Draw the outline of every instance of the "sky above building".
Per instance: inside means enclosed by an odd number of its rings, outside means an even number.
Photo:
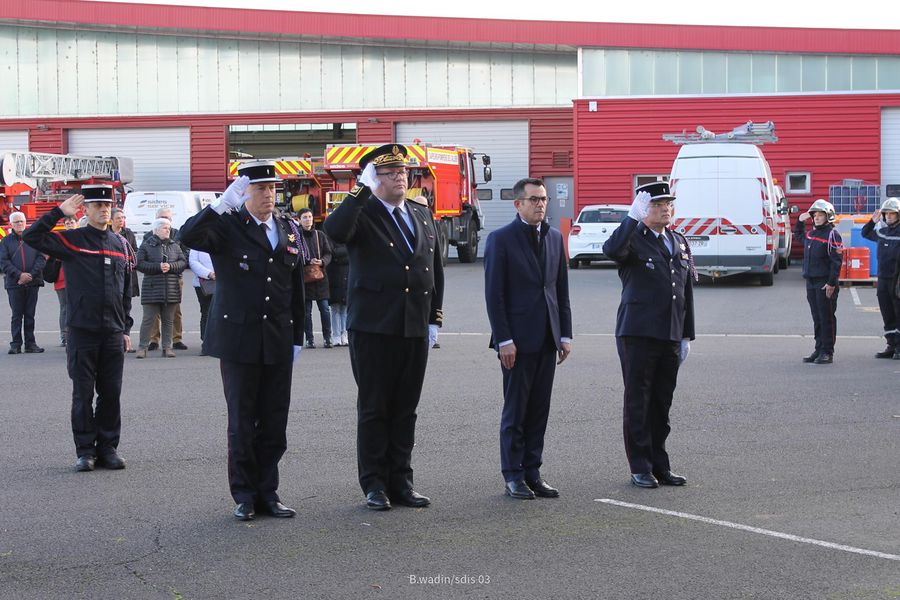
[[[599,22],[683,24],[862,29],[892,29],[900,31],[900,4],[886,0],[855,0],[851,3],[835,2],[821,3],[793,0],[755,0],[748,2],[635,0],[628,2],[608,2],[593,0],[558,0],[547,2],[512,0],[455,0],[448,2],[426,2],[393,3],[352,0],[338,2],[320,0],[173,0],[129,0],[138,3],[319,12],[395,15]]]

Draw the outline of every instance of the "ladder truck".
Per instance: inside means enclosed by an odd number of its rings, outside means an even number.
[[[0,155],[0,236],[5,235],[11,212],[22,211],[30,222],[35,220],[52,209],[68,196],[79,191],[82,185],[93,184],[109,184],[114,187],[117,207],[123,206],[126,191],[124,185],[133,181],[133,159],[122,157],[94,157],[27,152],[7,152]]]
[[[324,161],[322,157],[314,158],[307,154],[303,157],[283,157],[272,159],[275,163],[275,170],[281,180],[276,186],[276,205],[279,209],[294,213],[304,208],[308,208],[312,211],[315,224],[319,225],[327,217],[323,198],[333,185],[324,167]],[[228,178],[229,182],[238,177],[238,171],[242,163],[252,159],[248,158],[241,160],[232,160],[228,166]]]

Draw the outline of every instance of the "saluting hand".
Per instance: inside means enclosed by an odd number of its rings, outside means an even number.
[[[84,196],[80,194],[74,194],[68,198],[59,205],[60,209],[66,217],[74,217],[84,204]]]
[[[565,342],[561,342],[561,348],[558,352],[558,359],[557,365],[559,365],[570,355],[572,348],[571,343]]]
[[[880,209],[876,209],[872,215],[871,219],[874,223],[878,223],[880,221],[881,217],[881,211]]]
[[[373,163],[369,162],[358,179],[358,182],[372,189],[378,188],[378,181],[376,177],[375,167]]]
[[[811,217],[809,213],[808,212],[804,212],[803,214],[802,212],[798,218],[799,221],[804,222],[810,219]]]

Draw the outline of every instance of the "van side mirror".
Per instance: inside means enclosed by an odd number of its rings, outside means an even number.
[[[486,183],[491,181],[492,177],[492,172],[491,167],[485,165],[483,174],[484,176],[484,182]]]
[[[489,155],[482,155],[482,161],[485,166],[487,166],[491,164],[491,160]]]

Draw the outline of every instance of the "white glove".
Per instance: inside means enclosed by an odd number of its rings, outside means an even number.
[[[682,363],[687,359],[690,352],[690,341],[687,339],[682,339],[680,345],[680,363]]]
[[[293,362],[297,362],[296,361],[301,353],[303,346],[294,345],[293,348]]]
[[[378,181],[376,177],[375,168],[374,164],[369,162],[358,179],[358,182],[372,189],[378,187]]]
[[[439,329],[438,325],[433,324],[429,324],[428,328],[429,348],[433,347],[436,342],[437,342]]]
[[[628,216],[638,221],[641,221],[647,217],[649,213],[650,196],[649,192],[643,191],[637,194],[634,199],[628,214]]]
[[[234,180],[220,197],[210,205],[217,213],[222,214],[227,211],[233,209],[240,208],[246,200],[245,194],[249,184],[249,178],[246,176],[240,176]]]

